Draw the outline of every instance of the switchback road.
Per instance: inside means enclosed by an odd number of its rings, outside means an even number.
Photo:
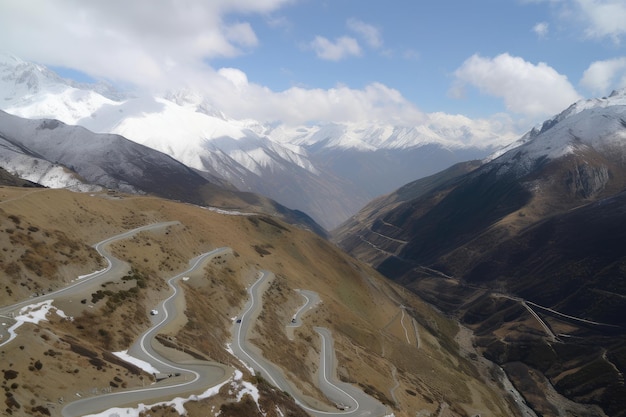
[[[383,416],[388,414],[386,407],[353,385],[341,382],[336,377],[336,360],[333,345],[332,335],[328,329],[320,327],[313,329],[319,334],[322,341],[320,357],[319,382],[319,388],[336,407],[325,405],[313,399],[305,396],[290,384],[278,367],[263,358],[258,349],[248,343],[248,334],[262,307],[261,297],[267,280],[273,278],[273,274],[267,271],[261,271],[259,277],[249,289],[249,299],[241,316],[233,326],[232,333],[234,338],[232,348],[235,355],[242,361],[246,363],[276,387],[289,393],[295,400],[297,404],[311,414],[319,417],[340,416],[363,417],[376,417]],[[307,291],[307,301],[304,306],[299,309],[295,317],[297,321],[301,313],[306,312],[305,307],[319,297],[313,291]]]
[[[24,307],[50,300],[66,298],[67,299],[81,299],[83,294],[87,292],[92,288],[97,288],[104,282],[114,277],[118,278],[124,275],[128,271],[128,267],[126,263],[110,255],[106,250],[106,245],[116,241],[129,238],[142,231],[149,231],[161,229],[174,225],[181,224],[177,221],[151,224],[133,229],[108,238],[94,245],[95,250],[107,261],[107,266],[102,270],[91,273],[73,281],[70,285],[55,291],[42,295],[21,301],[12,305],[0,307],[0,315],[11,322],[11,317],[16,314]],[[9,340],[9,336],[7,332],[8,326],[0,326],[0,340]]]
[[[158,369],[163,374],[168,374],[174,377],[145,388],[107,394],[79,400],[67,405],[62,412],[64,417],[72,417],[99,412],[117,406],[129,404],[134,405],[142,402],[153,401],[159,398],[169,399],[185,393],[199,393],[230,378],[232,374],[232,369],[221,364],[203,361],[189,361],[182,364],[172,362],[155,351],[152,345],[155,337],[161,329],[175,319],[179,313],[176,306],[176,298],[183,295],[177,283],[184,276],[190,274],[195,270],[203,265],[205,261],[228,250],[228,248],[219,248],[202,255],[190,261],[190,267],[183,272],[169,279],[168,284],[174,292],[158,308],[159,313],[154,317],[163,317],[160,321],[144,333],[127,352],[132,356],[147,362]]]

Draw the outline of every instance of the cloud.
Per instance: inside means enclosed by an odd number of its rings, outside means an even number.
[[[218,72],[219,75],[223,77],[229,81],[239,90],[243,90],[247,87],[248,83],[248,79],[246,74],[242,71],[238,69],[234,68],[221,68]]]
[[[549,24],[546,22],[540,22],[535,25],[532,30],[536,33],[539,38],[545,38],[547,35],[549,31]]]
[[[18,54],[23,58],[52,65],[78,69],[95,77],[144,85],[158,85],[183,76],[172,72],[188,68],[202,71],[206,61],[214,58],[238,56],[259,43],[252,26],[247,21],[232,21],[232,15],[245,16],[254,13],[271,13],[291,0],[225,0],[173,2],[160,2],[157,8],[152,0],[108,0],[104,2],[87,2],[79,0],[67,0],[54,4],[45,0],[3,1],[0,14],[0,49]]]
[[[354,89],[341,84],[329,89],[293,87],[277,93],[255,83],[246,83],[244,88],[233,89],[232,85],[245,85],[241,80],[246,76],[238,74],[236,69],[220,69],[221,81],[216,79],[211,87],[215,97],[220,97],[219,102],[213,103],[230,116],[238,119],[251,118],[267,122],[282,122],[292,126],[312,122],[332,122],[343,123],[368,121],[404,125],[413,125],[424,121],[424,115],[416,106],[405,99],[400,92],[379,83],[372,83],[361,89]]]
[[[606,95],[612,90],[626,87],[626,57],[622,57],[606,60],[593,62],[584,72],[580,84],[595,94],[600,95]]]
[[[560,19],[571,23],[575,31],[584,26],[584,35],[590,38],[597,38],[599,39],[607,37],[613,40],[614,43],[619,44],[623,36],[626,35],[626,3],[622,0],[520,0],[524,3],[549,3],[557,11],[557,15]]]
[[[454,73],[455,81],[450,93],[456,97],[461,97],[467,85],[473,86],[483,93],[503,99],[508,110],[531,117],[548,116],[558,112],[581,98],[564,75],[559,74],[556,70],[544,63],[534,64],[505,53],[492,58],[488,58],[474,55],[467,59]]]
[[[329,89],[294,87],[279,92],[251,81],[246,73],[236,68],[213,69],[211,62],[248,53],[261,42],[255,32],[251,15],[262,14],[266,23],[273,13],[294,0],[193,0],[159,2],[159,7],[154,7],[154,0],[115,0],[99,1],[67,0],[56,2],[45,0],[4,1],[0,7],[0,50],[17,54],[21,58],[51,66],[73,68],[91,76],[159,92],[187,88],[204,97],[228,116],[240,119],[251,118],[264,122],[281,122],[292,125],[311,122],[360,122],[367,121],[412,126],[427,123],[429,118],[397,90],[380,83],[372,83],[357,89],[341,84]],[[383,41],[379,31],[371,25],[351,18],[345,24],[355,37],[345,36],[334,40],[318,37],[312,44],[319,56],[325,59],[339,59],[363,53],[357,39],[367,47],[382,48]],[[472,123],[455,118],[455,127]],[[289,24],[281,19],[270,21],[277,25]],[[479,125],[490,130],[490,121]],[[446,125],[445,116],[436,118]],[[418,55],[411,51],[410,56],[414,58]]]
[[[586,34],[591,37],[601,38],[606,37],[612,38],[615,43],[620,43],[620,39],[626,32],[626,3],[622,0],[575,0],[581,11],[588,22],[588,26],[586,30]]]
[[[309,43],[309,47],[314,50],[318,58],[326,60],[337,61],[344,59],[351,56],[360,56],[362,52],[361,46],[355,38],[348,36],[337,37],[334,42],[323,36],[316,36],[314,40]],[[355,18],[351,18],[347,20],[346,25],[351,31],[362,37],[366,44],[372,48],[377,49],[382,47],[383,43],[379,29],[372,25],[366,23]]]
[[[231,25],[225,25],[223,29],[226,39],[234,44],[248,47],[252,47],[257,46],[258,42],[256,35],[253,30],[249,23],[245,22],[246,23],[238,23]]]
[[[383,43],[382,37],[379,29],[372,25],[363,22],[359,20],[354,18],[349,18],[346,24],[349,29],[363,37],[366,43],[371,47],[376,49],[382,47]]]
[[[310,43],[310,47],[315,51],[318,57],[325,60],[338,61],[349,56],[359,56],[361,53],[361,49],[356,39],[345,36],[338,38],[333,42],[322,36],[316,36],[314,40]]]
[[[496,114],[488,118],[482,119],[472,119],[462,115],[456,115],[438,112],[427,114],[427,121],[421,126],[415,127],[422,131],[426,130],[424,133],[427,137],[429,132],[434,132],[445,142],[447,146],[456,147],[460,146],[499,147],[510,144],[520,137],[519,130],[523,130],[527,128],[526,126],[517,126],[517,123],[507,114]]]
[[[230,68],[222,68],[217,71],[219,77],[212,78],[210,84],[205,87],[213,94],[205,96],[215,100],[212,105],[230,117],[237,119],[252,119],[269,123],[281,123],[291,127],[312,123],[376,123],[407,127],[414,127],[423,131],[426,138],[436,133],[440,139],[446,139],[449,146],[496,146],[508,144],[517,138],[527,125],[518,123],[510,115],[499,114],[483,119],[471,119],[462,115],[453,115],[442,113],[424,113],[414,104],[405,99],[399,91],[380,83],[371,83],[360,89],[351,88],[345,85],[338,85],[329,89],[294,87],[277,92],[249,81],[245,73],[238,69]]]

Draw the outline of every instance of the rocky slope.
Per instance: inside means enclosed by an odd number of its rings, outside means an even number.
[[[626,214],[621,208],[626,181],[626,89],[606,98],[579,102],[523,137],[516,145],[476,167],[463,166],[411,184],[370,204],[337,231],[336,239],[343,248],[374,265],[379,271],[419,293],[444,310],[456,314],[481,335],[480,345],[486,355],[508,369],[537,412],[550,415],[567,409],[563,402],[546,395],[550,383],[562,394],[580,403],[599,405],[607,415],[622,415],[625,409],[622,353],[626,345],[625,324],[622,317],[625,275],[623,271],[625,237],[622,232]],[[534,369],[542,377],[526,378],[526,368]],[[596,415],[599,411],[587,410],[585,415]]]

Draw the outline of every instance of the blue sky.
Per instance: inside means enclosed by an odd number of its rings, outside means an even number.
[[[370,120],[407,124],[423,123],[434,112],[465,116],[473,121],[491,121],[521,132],[563,109],[577,99],[606,95],[613,89],[626,86],[626,3],[622,0],[401,0],[381,1],[359,0],[269,0],[155,1],[149,0],[93,2],[61,0],[53,4],[43,0],[10,0],[0,4],[0,50],[59,69],[64,75],[79,78],[79,73],[140,89],[175,89],[183,87],[208,94],[215,105],[234,117],[291,123]]]

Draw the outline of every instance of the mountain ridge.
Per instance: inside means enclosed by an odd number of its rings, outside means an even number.
[[[167,198],[205,206],[210,205],[225,208],[270,213],[322,235],[327,233],[305,213],[289,209],[265,197],[239,191],[205,173],[200,174],[170,156],[113,134],[95,134],[80,126],[69,126],[57,120],[46,119],[40,120],[23,119],[0,111],[0,159],[11,173],[46,186],[56,188],[67,188],[79,191],[97,191],[103,188],[137,194],[149,193]]]
[[[97,133],[114,133],[167,154],[193,169],[205,172],[232,184],[242,191],[251,191],[266,195],[284,205],[307,213],[327,229],[333,228],[353,214],[365,203],[400,186],[411,178],[426,176],[457,162],[485,157],[497,147],[511,140],[480,126],[470,128],[470,120],[458,115],[441,120],[435,113],[426,126],[396,126],[375,123],[314,125],[293,127],[265,124],[252,120],[233,120],[219,111],[216,97],[207,97],[190,90],[171,91],[160,95],[121,93],[101,85],[77,84],[63,79],[43,66],[28,63],[5,55],[0,61],[0,96],[4,99],[2,109],[12,114],[28,118],[54,118],[71,125],[81,125]],[[360,169],[364,175],[345,177],[342,154],[349,155],[355,169]],[[379,165],[369,172],[366,168],[376,159]],[[336,155],[338,163],[328,163],[330,154]],[[407,153],[416,161],[412,164],[406,163]]]
[[[626,88],[606,98],[579,102],[522,137],[514,146],[473,166],[462,166],[408,184],[395,192],[374,201],[334,232],[334,240],[344,249],[375,267],[386,276],[416,292],[442,310],[457,317],[477,333],[477,345],[485,356],[502,366],[538,414],[556,415],[565,411],[577,415],[603,415],[596,411],[576,411],[544,393],[555,391],[580,404],[600,406],[608,416],[624,416],[626,390],[621,376],[626,370],[621,357],[626,348],[626,323],[622,320],[625,275],[623,270],[626,216],[623,206],[626,183]]]

